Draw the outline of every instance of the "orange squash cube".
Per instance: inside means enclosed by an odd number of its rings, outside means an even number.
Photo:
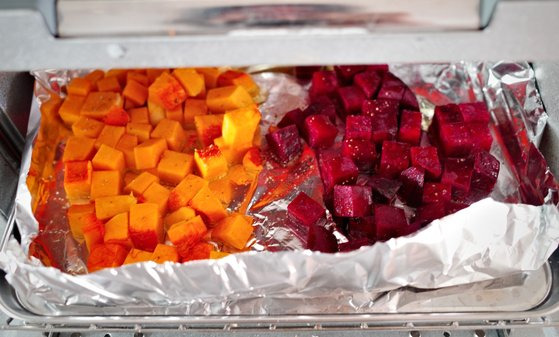
[[[243,108],[230,111],[224,114],[222,129],[222,135],[225,145],[234,148],[238,147],[247,148],[251,147],[255,133],[259,125],[261,115],[259,111],[252,107],[247,108]]]
[[[184,206],[187,206],[193,197],[204,187],[208,185],[208,181],[197,176],[192,174],[189,174],[171,191],[168,202],[168,206],[171,211],[175,211]]]
[[[67,139],[66,143],[63,156],[63,162],[72,161],[79,161],[90,160],[95,152],[95,139],[84,137],[79,137],[71,136]]]
[[[121,245],[115,244],[102,244],[95,247],[95,249],[91,251],[88,257],[87,266],[88,270],[90,273],[106,268],[111,268],[118,267],[122,265],[128,253],[128,248]]]
[[[141,105],[145,104],[148,95],[148,91],[147,87],[133,80],[127,81],[127,83],[123,91],[123,96],[137,105]]]
[[[66,125],[70,126],[77,121],[80,117],[80,112],[85,101],[85,97],[81,96],[73,95],[69,95],[63,102],[60,107],[58,111],[59,115]]]
[[[114,76],[109,76],[111,77],[106,77],[97,81],[96,85],[99,92],[115,92],[119,93],[121,91],[121,87],[119,82],[117,78]]]
[[[143,203],[141,204],[137,204],[130,207],[129,230],[132,242],[135,248],[153,252],[158,243],[162,243],[164,238],[163,223],[159,211],[159,207],[157,204],[149,203]]]
[[[169,69],[161,68],[149,68],[147,69],[146,70],[146,74],[148,78],[148,80],[150,84],[154,82],[163,72],[169,73]]]
[[[132,243],[129,235],[128,226],[128,212],[118,214],[113,217],[105,223],[104,243],[111,243],[120,244],[127,247],[132,247]]]
[[[69,207],[67,211],[67,217],[71,233],[75,240],[80,243],[84,241],[83,228],[88,226],[92,219],[96,219],[95,216],[95,208],[93,204],[74,204]]]
[[[223,243],[238,249],[244,249],[252,234],[253,228],[241,214],[232,214],[219,222],[212,232],[212,239]]]
[[[149,99],[155,103],[161,105],[165,109],[174,109],[178,105],[184,102],[187,96],[187,95],[184,89],[177,79],[171,75],[165,72],[163,72],[149,87]]]
[[[125,259],[123,263],[123,265],[125,265],[150,261],[152,260],[152,252],[134,248],[132,248],[129,252]]]
[[[64,163],[64,187],[67,198],[71,201],[89,198],[92,178],[92,166],[91,161],[74,161]]]
[[[254,175],[256,175],[262,171],[263,167],[263,162],[259,148],[254,147],[249,149],[243,158],[242,163],[246,171]]]
[[[167,151],[167,143],[165,139],[150,139],[140,144],[134,148],[134,152],[136,167],[136,169],[140,170],[145,169],[156,168],[161,156],[166,149]]]
[[[254,176],[249,174],[245,169],[243,165],[236,165],[232,167],[231,167],[228,173],[227,178],[234,184],[240,186],[247,185],[251,184],[254,178]]]
[[[142,195],[143,202],[157,204],[159,208],[159,213],[164,214],[167,208],[167,204],[170,192],[168,189],[156,182],[153,183],[147,188]]]
[[[117,196],[102,197],[95,199],[95,213],[97,218],[101,220],[105,220],[111,218],[120,213],[124,213],[129,211],[132,205],[136,205],[136,198],[130,195],[119,195]]]
[[[195,212],[192,208],[188,207],[182,207],[177,210],[171,213],[168,213],[164,221],[166,231],[167,230],[173,225],[181,221],[188,220],[196,216]]]
[[[189,206],[196,210],[199,213],[203,214],[208,220],[210,225],[215,224],[219,221],[227,216],[227,211],[223,206],[221,202],[209,188],[206,186],[201,188],[198,192],[190,201]]]
[[[158,176],[163,180],[175,185],[179,183],[186,175],[192,172],[193,164],[193,156],[185,153],[178,152],[167,150],[163,154],[157,168]]]
[[[208,112],[208,110],[205,99],[201,99],[187,98],[185,102],[184,109],[184,124],[186,128],[194,128],[194,120],[195,116],[206,115]]]
[[[48,100],[41,103],[40,108],[41,113],[43,118],[47,120],[53,120],[58,113],[59,109],[63,102],[63,100],[58,95],[53,92],[50,92],[50,96]]]
[[[158,244],[155,249],[152,255],[152,260],[157,263],[172,262],[178,262],[179,258],[178,253],[176,247],[163,244]]]
[[[228,177],[224,177],[213,181],[209,183],[209,188],[220,201],[226,206],[230,205],[233,195],[233,185]]]
[[[191,68],[178,68],[173,71],[173,75],[176,77],[183,87],[189,97],[193,97],[200,96],[205,94],[205,80],[203,75],[198,73],[195,69]]]
[[[93,158],[92,161],[93,168],[97,170],[108,170],[123,171],[125,168],[125,163],[124,154],[120,151],[106,145],[103,143]]]
[[[198,136],[196,131],[194,130],[185,130],[185,136],[186,140],[185,144],[183,148],[183,152],[191,154],[193,154],[195,149],[201,146],[198,140]]]
[[[195,126],[199,139],[203,146],[208,146],[212,144],[215,138],[221,137],[222,133],[223,114],[219,114],[217,115],[199,115],[194,117],[194,122]]]
[[[213,112],[220,113],[230,110],[252,106],[254,103],[250,95],[243,86],[227,86],[212,89],[207,92],[206,102],[209,110]]]
[[[217,179],[227,174],[228,166],[227,162],[225,158],[218,147],[214,145],[212,145],[200,150],[195,150],[194,156],[194,160],[197,166],[197,167],[203,178],[210,180]]]
[[[181,257],[181,262],[185,262],[197,260],[209,259],[212,249],[213,251],[213,246],[206,242],[198,242],[192,246],[186,251],[178,250]]]
[[[116,77],[118,81],[121,85],[124,85],[126,83],[127,75],[127,73],[130,71],[127,69],[111,69],[107,71],[105,75],[107,77]]]
[[[228,163],[233,165],[241,163],[243,157],[249,147],[245,146],[237,147],[233,147],[225,145],[223,137],[219,137],[214,139],[214,143],[220,150]]]
[[[150,123],[152,126],[156,126],[160,121],[166,117],[166,111],[164,107],[158,103],[154,102],[153,99],[148,98],[148,102],[147,104]]]
[[[77,77],[72,79],[67,86],[67,91],[69,95],[72,95],[87,96],[92,89],[92,85],[91,82],[84,78]]]
[[[143,142],[148,140],[150,137],[152,130],[152,124],[136,123],[131,122],[133,123],[128,123],[126,126],[126,133],[137,136],[139,140],[139,141]]]
[[[232,70],[228,70],[219,75],[217,82],[217,85],[221,87],[225,86],[236,85],[244,87],[251,96],[255,96],[259,93],[259,89],[255,82],[249,74],[240,71]]]
[[[224,252],[215,251],[211,251],[210,254],[210,259],[219,259],[227,256],[231,254],[230,253]]]
[[[129,193],[131,192],[137,196],[142,195],[152,183],[159,183],[159,177],[156,176],[148,172],[143,172],[133,179],[130,183],[125,186],[125,192]]]
[[[124,109],[120,108],[112,108],[108,113],[102,120],[106,125],[119,126],[126,126],[126,124],[130,121],[130,117],[126,111]]]
[[[179,255],[183,256],[187,253],[189,248],[195,244],[206,234],[207,230],[204,222],[200,216],[196,216],[188,220],[182,221],[175,224],[168,230],[167,235],[169,239],[177,248]]]
[[[104,123],[87,117],[81,116],[72,126],[72,131],[74,135],[80,137],[84,137],[97,138],[101,132],[104,127]]]
[[[126,186],[136,178],[139,174],[131,171],[125,172],[123,180],[124,186]],[[126,191],[126,187],[125,187],[125,191]],[[131,191],[126,192],[128,193]]]
[[[101,119],[105,117],[112,109],[117,108],[122,108],[124,103],[122,98],[119,93],[111,92],[91,92],[86,98],[81,109],[80,114],[83,116],[89,117],[97,119]]]
[[[92,90],[96,89],[96,83],[100,80],[105,77],[104,71],[100,70],[95,70],[91,72],[84,77],[86,79],[90,82],[92,86]]]
[[[105,125],[99,135],[96,142],[96,148],[99,148],[103,144],[115,148],[118,143],[120,139],[125,133],[125,127],[119,126]]]
[[[184,131],[180,123],[176,121],[168,119],[162,119],[159,123],[151,133],[151,138],[158,138],[165,139],[167,143],[168,148],[174,151],[180,151],[184,145],[185,141],[185,136]]]
[[[82,228],[85,242],[87,248],[90,253],[94,247],[98,245],[103,244],[104,232],[104,224],[97,218],[96,218],[95,214],[90,214],[85,217],[86,222]]]
[[[127,74],[127,80],[126,78],[127,85],[130,81],[134,81],[146,87],[149,85],[149,80],[147,76],[147,75],[140,73],[136,71],[129,71]]]
[[[170,110],[165,110],[165,118],[169,120],[177,121],[180,125],[183,125],[183,105],[181,104],[174,109]]]
[[[124,134],[116,145],[116,149],[122,152],[124,156],[127,169],[128,168],[133,169],[135,168],[134,147],[138,145],[138,137],[134,135],[128,134]]]
[[[99,197],[111,196],[115,196],[120,194],[122,187],[122,176],[120,171],[110,170],[112,171],[93,171],[92,175],[92,179],[90,196],[93,200]]]
[[[211,89],[216,87],[217,85],[217,80],[220,74],[220,72],[219,68],[211,67],[203,67],[201,68],[196,68],[196,71],[204,76],[204,80],[205,82],[206,88]]]
[[[150,123],[148,110],[147,107],[142,107],[138,108],[135,108],[128,111],[131,117],[130,122],[135,123],[149,124]]]

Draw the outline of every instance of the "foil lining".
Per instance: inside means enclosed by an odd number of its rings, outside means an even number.
[[[12,238],[0,253],[0,267],[6,271],[6,278],[16,291],[21,302],[31,311],[45,315],[61,315],[67,305],[72,306],[73,314],[90,313],[93,307],[106,314],[167,314],[208,315],[309,313],[314,312],[379,312],[420,311],[424,303],[409,289],[429,289],[455,286],[432,296],[441,298],[467,290],[512,289],[534,279],[559,243],[559,212],[555,193],[557,184],[535,146],[541,137],[547,116],[539,99],[532,69],[527,63],[461,63],[452,64],[394,65],[391,70],[406,82],[418,96],[427,123],[436,104],[485,100],[492,112],[495,141],[492,151],[503,164],[493,199],[484,199],[461,211],[436,221],[413,235],[383,242],[348,253],[326,254],[301,251],[303,233],[298,233],[286,219],[285,210],[295,191],[304,190],[317,195],[322,194],[315,159],[310,151],[305,151],[292,176],[278,180],[284,173],[269,165],[259,178],[259,188],[250,204],[250,210],[258,216],[255,249],[279,252],[249,252],[231,255],[219,260],[195,261],[184,264],[146,262],[84,275],[73,275],[41,264],[37,259],[27,257],[28,244],[39,228],[30,208],[30,195],[25,183],[33,140],[37,130],[39,110],[35,103],[31,112],[30,125],[16,200],[16,222],[22,236],[22,245]],[[261,106],[264,124],[274,124],[283,112],[306,105],[306,94],[303,86],[287,74],[263,73],[254,76],[268,98]],[[71,76],[71,72],[46,71],[38,73],[36,97],[42,98],[41,84],[55,91]],[[541,284],[549,283],[549,278],[541,277]]]

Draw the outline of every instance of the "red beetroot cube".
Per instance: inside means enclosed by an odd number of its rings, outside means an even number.
[[[486,104],[483,102],[477,102],[473,103],[465,103],[457,104],[462,117],[463,121],[467,123],[478,122],[486,124],[490,122],[490,115],[487,108]]]
[[[437,219],[439,219],[447,215],[446,212],[446,202],[435,202],[437,203],[432,203],[421,206],[417,208],[413,221],[413,223],[422,226],[428,224]]]
[[[406,91],[407,87],[401,80],[391,73],[387,71],[384,76],[382,83],[377,96],[380,99],[390,99],[399,102],[401,101],[405,91]]]
[[[368,116],[372,117],[378,115],[392,115],[397,117],[399,113],[399,105],[398,101],[387,99],[374,99],[372,100],[364,100],[362,108],[362,114]]]
[[[342,144],[342,155],[352,159],[358,168],[362,171],[367,171],[371,169],[374,165],[375,160],[376,156],[375,144],[368,140],[351,138],[349,139],[345,138]]]
[[[368,181],[367,185],[371,187],[373,192],[373,198],[374,202],[381,203],[391,203],[394,199],[399,189],[401,188],[402,184],[400,181],[396,180],[388,179],[384,177],[375,175],[370,177]]]
[[[341,243],[338,245],[340,253],[341,252],[347,252],[359,249],[360,247],[367,246],[371,245],[371,241],[368,239],[364,237],[360,237],[360,238],[351,239],[347,242]]]
[[[337,153],[322,152],[319,156],[319,162],[321,177],[325,188],[325,192],[329,193],[336,184],[351,184],[356,181],[358,174],[358,168],[351,159],[340,155]]]
[[[395,178],[399,176],[402,171],[409,167],[410,161],[410,148],[408,144],[391,141],[384,141],[382,145],[380,165],[379,168],[379,174],[386,177],[391,178]]]
[[[291,125],[293,125],[297,126],[299,133],[302,134],[304,122],[306,118],[307,116],[308,118],[308,110],[295,109],[286,113],[282,119],[278,124],[277,126],[281,128]]]
[[[360,88],[364,93],[367,99],[374,99],[382,81],[382,76],[376,72],[368,71],[370,72],[363,72],[355,75],[354,80],[354,84]]]
[[[456,157],[469,155],[472,150],[474,142],[468,125],[464,123],[454,123],[456,124],[439,125],[439,140],[445,156]]]
[[[348,86],[346,87],[341,87],[337,89],[338,96],[345,112],[343,117],[354,114],[360,113],[363,103],[365,100],[365,95],[359,87],[355,86]]]
[[[297,79],[302,80],[310,80],[315,72],[320,70],[323,66],[296,66],[294,69],[294,74]]]
[[[329,98],[325,96],[320,96],[322,97],[317,98],[304,110],[306,117],[317,114],[324,115],[328,117],[332,123],[336,122],[337,115],[337,111],[336,106],[333,101]]]
[[[414,110],[415,111],[419,111],[419,105],[416,97],[412,90],[408,88],[407,87],[400,102],[400,104],[401,108],[406,109]]]
[[[307,241],[307,248],[313,251],[317,251],[325,253],[333,253],[338,251],[338,247],[336,238],[331,230],[329,230],[324,227],[317,225],[310,226]]]
[[[310,90],[310,97],[317,97],[323,95],[329,95],[334,94],[339,85],[338,84],[337,76],[334,71],[318,71],[313,73]]]
[[[367,116],[361,115],[353,115],[347,117],[346,121],[345,132],[345,137],[347,138],[358,139],[371,140],[372,136],[372,125],[371,118]]]
[[[451,185],[444,183],[437,183],[425,182],[423,190],[422,202],[425,204],[441,202],[445,203],[451,201]]]
[[[367,186],[345,185],[335,185],[333,195],[334,215],[341,217],[362,217],[370,215],[372,203],[372,192],[371,188]]]
[[[286,164],[293,159],[299,156],[302,150],[298,131],[296,125],[291,125],[280,129],[279,129],[266,135],[267,142],[272,152],[280,163]]]
[[[350,218],[348,222],[348,230],[347,230],[350,241],[355,239],[362,238],[367,238],[371,242],[373,242],[375,238],[375,227],[374,216],[364,216],[366,217],[354,218]]]
[[[371,117],[372,133],[372,139],[375,143],[379,143],[385,140],[391,140],[395,139],[398,131],[398,102],[390,100],[382,100],[377,100],[365,101],[362,108],[362,114]]]
[[[400,181],[402,182],[402,186],[399,193],[403,200],[407,202],[409,205],[414,206],[421,204],[423,191],[424,179],[424,171],[416,167],[409,167],[403,171],[400,175]]]
[[[473,142],[472,147],[472,151],[478,151],[480,150],[489,151],[491,147],[493,140],[489,127],[486,123],[472,123],[468,125],[471,138]]]
[[[385,205],[374,205],[374,213],[376,232],[376,239],[379,241],[385,241],[402,235],[402,233],[406,233],[409,231],[406,217],[403,209]]]
[[[443,125],[452,124],[456,123],[463,122],[463,119],[459,109],[458,105],[454,104],[446,104],[448,105],[436,106],[435,108],[432,123],[433,128],[437,131],[440,126]]]
[[[381,73],[385,73],[389,71],[389,66],[386,64],[373,64],[371,65],[367,65],[366,68],[367,71],[377,72],[383,74]]]
[[[419,111],[403,110],[401,114],[400,126],[398,134],[398,139],[399,141],[408,143],[412,145],[418,145],[421,137],[421,127],[422,115]]]
[[[311,147],[316,148],[327,148],[332,146],[336,137],[338,130],[330,121],[328,117],[323,115],[313,115],[306,118],[304,126],[305,134],[308,143]]]
[[[340,82],[347,83],[352,83],[353,80],[355,75],[362,72],[366,70],[366,66],[362,65],[337,65],[339,66],[334,66],[334,70],[336,73]]]
[[[293,199],[287,208],[290,215],[306,226],[310,226],[316,224],[319,220],[325,216],[325,208],[313,199],[303,192],[300,192],[297,197]]]
[[[411,159],[411,165],[417,167],[422,168],[425,172],[427,179],[436,180],[439,178],[442,172],[441,164],[439,160],[437,148],[432,146],[428,146],[424,147],[411,147],[410,151]]]
[[[473,172],[471,182],[471,189],[487,192],[491,192],[497,180],[500,168],[500,163],[494,156],[489,153],[485,151],[480,151],[473,155],[474,159]]]
[[[444,162],[444,168],[440,182],[449,184],[452,188],[454,194],[454,190],[458,190],[464,193],[469,192],[470,188],[473,171],[473,160],[470,158],[447,158]]]

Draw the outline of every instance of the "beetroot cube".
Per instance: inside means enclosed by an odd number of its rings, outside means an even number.
[[[318,71],[323,67],[319,66],[297,66],[295,67],[294,68],[294,74],[297,79],[304,80],[309,80],[311,79],[314,72]]]
[[[352,159],[358,168],[362,171],[366,171],[370,170],[373,166],[376,158],[376,154],[375,145],[370,140],[350,138],[349,139],[345,138],[342,144],[342,155]]]
[[[447,202],[451,200],[451,185],[444,183],[435,183],[427,182],[424,184],[423,191],[422,202],[425,204],[441,202]]]
[[[375,237],[375,225],[373,216],[364,216],[366,217],[354,218],[350,218],[348,222],[348,236],[350,240],[360,238],[366,238],[370,240],[370,241],[374,241]]]
[[[475,151],[482,150],[489,151],[491,147],[493,140],[491,133],[487,124],[485,123],[471,123],[468,125],[471,138],[473,143],[472,146],[472,150]]]
[[[360,88],[364,93],[367,99],[374,99],[382,81],[382,76],[375,72],[369,71],[370,72],[365,72],[355,75],[354,80],[354,84]]]
[[[478,122],[487,124],[490,120],[490,116],[486,104],[483,102],[476,102],[474,103],[464,103],[458,104],[458,107],[464,122],[469,123],[474,122]]]
[[[341,87],[337,89],[338,96],[343,107],[345,114],[341,117],[347,116],[352,114],[356,114],[360,113],[362,105],[365,100],[365,95],[359,87],[355,86],[350,86],[346,87]]]
[[[400,181],[396,180],[388,179],[384,177],[375,175],[370,177],[368,181],[368,186],[372,187],[373,194],[373,198],[374,202],[383,203],[390,203],[395,197],[402,184]]]
[[[439,125],[439,138],[444,154],[447,156],[455,157],[468,155],[472,150],[474,142],[468,125],[464,123],[454,123],[456,124]]]
[[[311,97],[317,97],[323,95],[330,95],[334,93],[338,87],[338,82],[337,77],[334,71],[318,71],[313,74],[311,82],[310,93]]]
[[[332,123],[336,122],[337,115],[337,111],[336,106],[333,101],[329,98],[325,96],[320,97],[315,99],[305,110],[306,117],[317,114],[324,115],[328,117]]]
[[[418,207],[414,216],[413,223],[422,226],[428,224],[437,219],[439,219],[447,215],[446,212],[446,202],[435,202],[437,203],[432,203]]]
[[[397,117],[399,112],[399,105],[398,101],[387,99],[375,99],[373,100],[364,100],[362,108],[362,114],[368,116],[372,117],[378,115],[392,115]]]
[[[307,141],[310,146],[314,148],[327,148],[332,146],[336,137],[338,130],[330,121],[328,117],[323,115],[313,115],[306,118],[305,121],[304,128]]]
[[[411,158],[411,162],[412,166],[421,168],[425,171],[427,179],[436,180],[441,176],[442,170],[441,165],[439,160],[437,148],[432,146],[428,146],[424,147],[411,147],[410,152]]]
[[[350,239],[350,241],[344,243],[340,243],[338,246],[340,252],[347,252],[359,249],[359,248],[364,246],[368,246],[372,243],[371,242],[370,240],[364,237],[359,237],[361,238]]]
[[[371,140],[372,136],[372,125],[371,118],[367,116],[361,115],[353,115],[347,117],[346,121],[345,132],[345,137],[348,138],[358,139]]]
[[[443,173],[441,178],[441,182],[448,184],[452,187],[453,191],[457,190],[461,191],[465,193],[469,192],[470,188],[473,171],[473,160],[469,158],[447,158],[444,163],[444,168]]]
[[[266,139],[271,150],[279,162],[285,164],[298,156],[302,150],[298,131],[296,125],[291,125],[267,134]]]
[[[471,188],[477,190],[488,192],[491,192],[497,180],[500,168],[500,163],[494,156],[489,153],[485,151],[480,151],[473,155],[474,159],[473,172],[471,182]]]
[[[407,87],[401,80],[391,73],[384,73],[384,77],[380,88],[378,93],[377,98],[382,99],[390,99],[399,102],[401,101],[405,91],[406,91]]]
[[[386,177],[391,178],[395,178],[399,176],[402,171],[409,167],[410,158],[409,151],[410,153],[410,148],[408,144],[391,141],[384,141],[382,145],[380,166],[379,169],[379,174]]]
[[[458,105],[454,104],[446,104],[448,105],[436,106],[435,108],[433,120],[434,126],[436,128],[441,127],[439,126],[444,125],[456,123],[463,122],[463,118]]]
[[[324,227],[317,225],[310,226],[307,241],[307,248],[313,251],[317,251],[325,253],[333,253],[338,251],[337,242],[336,238],[331,230],[329,230]]]
[[[338,79],[342,82],[346,83],[350,83],[352,82],[355,75],[366,70],[366,66],[362,65],[337,65],[339,66],[334,66],[334,70],[338,76]]]
[[[403,110],[401,114],[400,126],[398,134],[398,139],[399,141],[408,143],[412,145],[418,145],[421,137],[421,126],[422,116],[419,111]]]
[[[398,102],[390,100],[382,100],[373,100],[365,101],[362,108],[362,114],[371,117],[372,133],[372,140],[377,143],[387,140],[394,140],[398,131]]]
[[[407,87],[400,102],[400,104],[401,108],[406,109],[417,111],[419,110],[419,105],[416,97],[412,90],[408,88]]]
[[[303,130],[304,120],[305,122],[306,117],[308,117],[308,110],[295,109],[286,113],[282,119],[278,124],[277,126],[281,128],[291,125],[296,125],[300,134],[302,134]]]
[[[410,167],[401,172],[400,177],[400,181],[402,182],[402,186],[400,190],[399,189],[399,194],[405,202],[406,201],[409,205],[416,206],[421,204],[423,191],[424,179],[424,171],[416,167]]]
[[[469,204],[461,201],[452,200],[446,203],[446,213],[447,215],[455,213],[469,206]]]
[[[386,64],[371,64],[373,65],[368,65],[366,68],[367,71],[377,72],[380,73],[385,73],[389,71],[389,66]]]
[[[391,238],[400,236],[404,233],[408,232],[408,224],[403,209],[385,205],[374,205],[374,213],[376,232],[376,239],[380,241],[385,241]]]
[[[319,162],[321,177],[327,194],[336,184],[350,184],[356,181],[358,174],[358,168],[351,159],[340,155],[336,153],[331,153],[325,152],[320,154],[319,158]]]
[[[367,186],[345,185],[335,185],[333,194],[334,214],[341,217],[361,217],[370,215],[372,202],[372,192],[371,188]]]
[[[319,220],[325,216],[325,208],[313,199],[303,192],[300,192],[297,197],[293,199],[287,208],[290,215],[306,226],[310,226],[316,224]]]

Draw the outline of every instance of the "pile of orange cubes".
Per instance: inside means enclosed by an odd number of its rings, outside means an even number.
[[[73,134],[66,141],[63,157],[64,167],[64,188],[70,204],[67,217],[72,234],[78,242],[84,242],[89,252],[87,264],[90,272],[104,268],[151,260],[160,263],[167,261],[182,262],[199,259],[216,258],[247,249],[253,232],[252,219],[242,213],[228,212],[236,188],[253,185],[262,166],[258,148],[260,139],[259,126],[261,115],[254,100],[260,90],[249,75],[239,71],[214,68],[183,68],[174,70],[159,69],[94,71],[83,77],[72,79],[66,88],[67,98],[45,104],[52,109],[58,109],[58,115]]]

